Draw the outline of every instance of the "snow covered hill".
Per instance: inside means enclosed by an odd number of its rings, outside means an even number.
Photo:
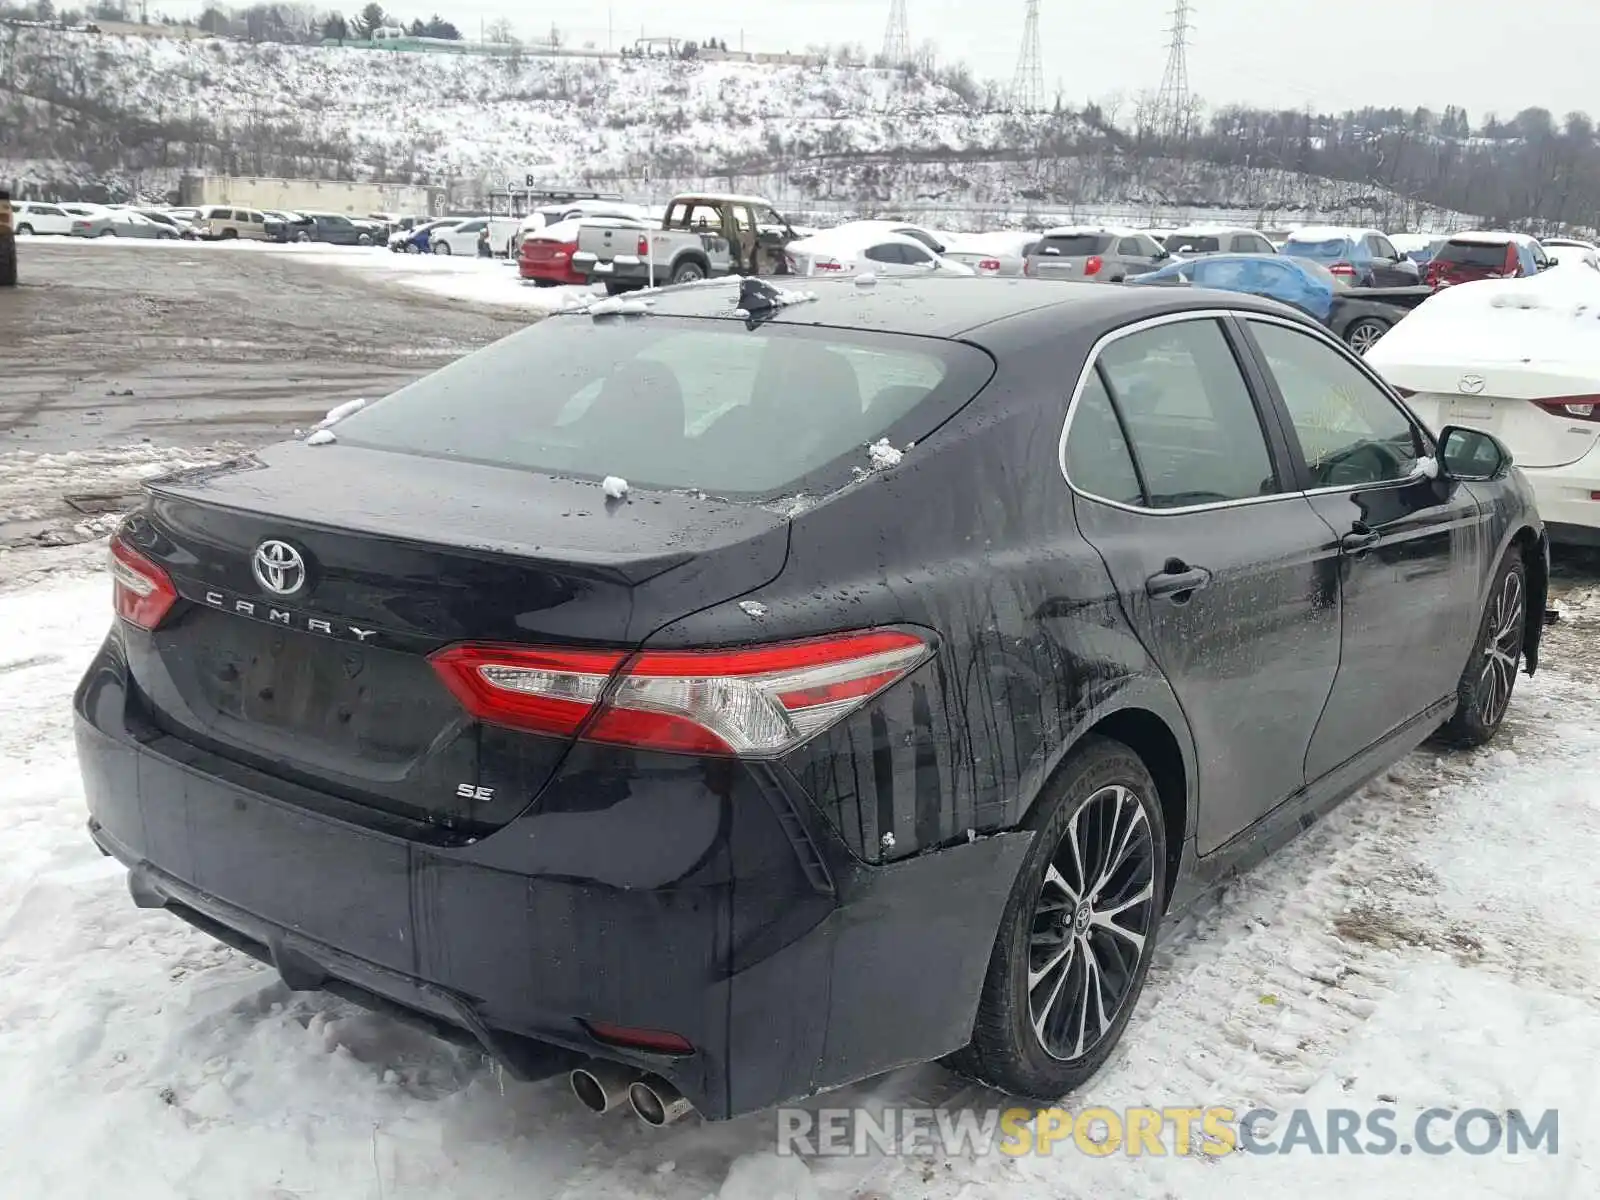
[[[1022,122],[996,109],[994,88],[975,87],[960,71],[936,75],[853,68],[569,57],[492,58],[201,40],[130,37],[12,28],[0,43],[0,176],[38,194],[73,187],[166,193],[186,167],[215,173],[498,183],[531,171],[553,182],[589,182],[654,193],[710,183],[760,189],[794,212],[864,211],[907,205],[1001,213],[1131,209],[1145,216],[1221,210],[1294,220],[1337,216],[1429,227],[1454,221],[1373,189],[1294,174],[1134,159],[1107,134],[1071,114]]]

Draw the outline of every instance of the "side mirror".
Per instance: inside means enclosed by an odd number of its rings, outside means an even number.
[[[1559,259],[1554,256],[1549,256],[1546,261],[1546,269],[1558,265]]]
[[[1439,439],[1438,458],[1446,478],[1462,481],[1486,481],[1498,478],[1512,465],[1510,450],[1494,436],[1483,431],[1457,426],[1448,426],[1442,432]]]

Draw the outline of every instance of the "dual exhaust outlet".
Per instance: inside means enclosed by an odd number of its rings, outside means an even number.
[[[663,1128],[692,1112],[692,1106],[673,1085],[660,1078],[634,1068],[600,1059],[594,1059],[572,1070],[569,1076],[569,1084],[577,1100],[591,1111],[600,1114],[613,1111],[626,1104],[641,1122],[653,1128]]]

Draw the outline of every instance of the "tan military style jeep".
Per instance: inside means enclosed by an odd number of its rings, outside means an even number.
[[[8,190],[0,190],[0,287],[16,286],[17,282],[17,251],[12,209]]]

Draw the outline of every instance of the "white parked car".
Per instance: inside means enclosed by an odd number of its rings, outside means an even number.
[[[31,235],[55,235],[66,236],[72,234],[73,215],[57,204],[27,201],[14,201],[12,205],[15,233],[20,236]]]
[[[481,216],[462,220],[455,225],[434,227],[429,236],[429,244],[432,253],[442,255],[463,255],[471,257],[477,255],[481,234],[488,228],[491,218]]]
[[[972,268],[980,276],[1014,277],[1023,275],[1027,256],[1042,236],[1039,232],[1019,231],[997,231],[984,233],[952,235],[947,242],[943,257]]]
[[[975,269],[934,252],[921,240],[877,226],[863,229],[855,224],[835,228],[790,243],[784,248],[791,273],[803,276],[838,276],[859,274],[892,275],[934,274],[972,276]]]
[[[1582,265],[1600,272],[1600,249],[1592,243],[1577,239],[1555,237],[1539,239],[1549,257],[1559,266]]]
[[[1600,272],[1557,269],[1522,278],[1480,281],[1439,291],[1388,332],[1364,357],[1406,398],[1411,408],[1436,432],[1451,424],[1490,432],[1503,441],[1532,486],[1553,543],[1600,545]]]

